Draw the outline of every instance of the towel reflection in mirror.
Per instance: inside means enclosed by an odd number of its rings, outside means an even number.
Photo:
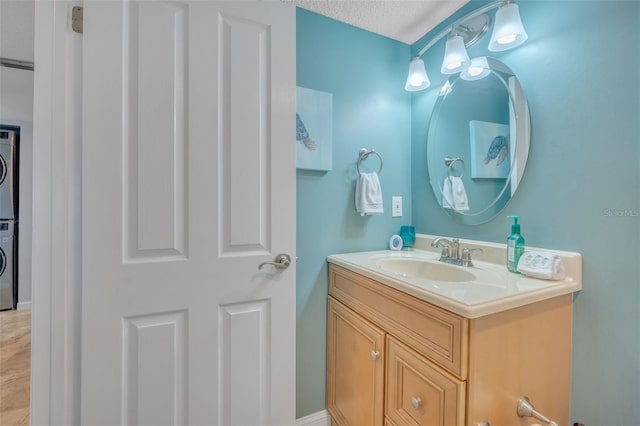
[[[453,176],[447,176],[444,181],[442,192],[442,204],[443,208],[450,209],[460,212],[465,212],[469,211],[468,199],[464,185],[461,177]]]

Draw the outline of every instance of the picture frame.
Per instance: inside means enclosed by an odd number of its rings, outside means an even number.
[[[494,179],[506,179],[509,175],[511,166],[510,145],[510,125],[483,121],[473,120],[469,122],[470,134],[471,174],[471,178]]]
[[[303,87],[296,87],[296,168],[301,170],[324,171],[332,171],[332,94]]]

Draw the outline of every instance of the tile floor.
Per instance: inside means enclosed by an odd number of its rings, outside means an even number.
[[[0,426],[29,426],[29,419],[30,373],[30,350],[31,310],[22,310],[18,311],[0,311]]]

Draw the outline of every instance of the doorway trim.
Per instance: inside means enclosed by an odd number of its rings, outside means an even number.
[[[81,37],[70,30],[71,2],[67,0],[35,0],[35,40],[33,170],[33,274],[31,372],[31,424],[55,424],[80,425],[80,327],[81,305],[81,86]]]

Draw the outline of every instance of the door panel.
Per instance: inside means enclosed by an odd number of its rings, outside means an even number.
[[[295,263],[285,270],[257,266],[283,252],[295,256],[295,159],[293,131],[295,108],[295,8],[278,2],[216,2],[94,1],[86,3],[83,42],[83,225],[82,424],[163,424],[286,425],[295,423]]]
[[[268,300],[239,303],[221,306],[219,311],[220,325],[222,332],[219,339],[220,369],[222,375],[220,392],[222,412],[220,418],[222,424],[259,425],[268,411],[266,404],[269,390],[267,386],[269,379],[267,374],[270,355],[268,346],[267,335],[271,326],[269,318],[270,304]],[[247,405],[259,404],[254,410],[247,409]],[[251,386],[243,385],[251,382]]]
[[[269,26],[257,21],[244,19],[228,14],[221,14],[219,18],[220,32],[218,46],[221,59],[219,65],[221,74],[217,84],[220,97],[219,131],[222,135],[220,189],[222,196],[221,250],[224,256],[242,256],[246,254],[270,252],[271,236],[269,230],[271,215],[268,201],[270,197],[268,181],[268,171],[271,136],[264,120],[270,115],[268,109],[270,93],[268,86],[269,76],[268,68],[270,39]],[[247,71],[241,74],[235,71],[241,69]]]
[[[124,152],[125,174],[124,180],[125,214],[124,233],[128,244],[124,262],[141,261],[157,261],[170,258],[181,260],[186,256],[187,236],[187,160],[185,155],[189,141],[186,127],[188,78],[187,73],[187,5],[177,3],[145,2],[132,2],[124,5],[123,16],[124,22],[123,33],[124,51],[123,112],[126,116],[123,142],[127,148]]]
[[[122,323],[123,339],[123,403],[124,423],[132,425],[141,424],[155,425],[188,424],[186,391],[187,375],[187,346],[186,311],[125,318]]]

